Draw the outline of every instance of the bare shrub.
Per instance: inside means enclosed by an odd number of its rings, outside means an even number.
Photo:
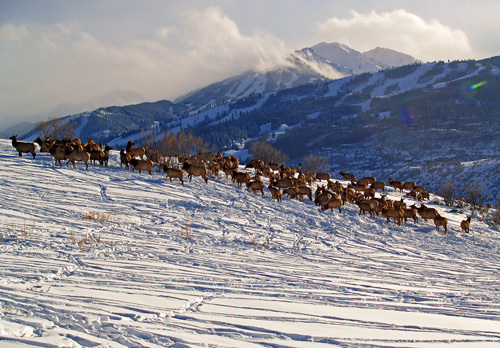
[[[215,152],[215,148],[209,143],[204,141],[203,137],[195,136],[192,132],[186,133],[182,131],[176,134],[168,133],[163,133],[163,135],[160,139],[149,144],[150,148],[158,150],[166,159],[166,164],[170,167],[177,168],[177,159],[179,156],[188,157],[192,155],[198,155],[208,151]],[[152,136],[147,139],[151,142],[153,142]]]
[[[271,162],[280,163],[287,163],[289,159],[288,155],[275,148],[268,143],[264,140],[259,140],[254,142],[253,142],[250,148],[250,152],[255,159],[261,160],[265,163]]]
[[[181,230],[181,237],[185,237],[184,238],[189,240],[192,239],[192,230],[189,223],[186,221],[182,227]]]
[[[467,184],[465,190],[465,199],[467,203],[471,204],[473,210],[480,210],[484,205],[490,194],[480,185],[476,183],[477,184]]]
[[[108,213],[97,213],[93,212],[91,213],[86,213],[82,215],[82,219],[100,221],[104,222],[109,221],[113,221],[112,215]]]
[[[304,169],[309,170],[309,171],[314,173],[321,172],[327,172],[329,167],[329,166],[328,162],[326,158],[322,156],[318,156],[313,154],[310,154],[304,158]]]
[[[73,139],[75,134],[75,126],[71,121],[60,118],[50,118],[44,122],[40,122],[35,126],[43,140],[46,137],[50,137],[54,139],[62,139],[66,138]]]
[[[449,206],[455,206],[457,199],[457,194],[454,186],[454,182],[451,180],[446,183],[440,186],[440,195],[444,200],[446,205]]]

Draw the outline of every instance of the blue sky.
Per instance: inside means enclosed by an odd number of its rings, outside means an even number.
[[[279,63],[289,52],[323,42],[341,42],[361,52],[380,46],[397,50],[424,61],[486,58],[500,54],[499,1],[426,0],[416,1],[311,0],[307,2],[295,0],[265,1],[234,1],[186,0],[182,1],[150,0],[140,1],[98,0],[77,1],[67,0],[0,0],[0,121],[0,127],[29,115],[41,114],[64,102],[80,103],[117,89],[136,91],[149,100],[173,99],[185,93],[250,69],[264,69]]]

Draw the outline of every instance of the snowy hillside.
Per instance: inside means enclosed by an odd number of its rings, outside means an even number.
[[[474,218],[470,234],[461,233],[459,225],[469,211],[457,212],[431,202],[449,221],[449,235],[438,234],[432,222],[409,222],[402,227],[378,217],[359,216],[357,207],[347,203],[341,212],[323,212],[309,200],[299,201],[284,198],[282,202],[273,201],[267,189],[263,197],[254,195],[221,178],[211,178],[206,185],[199,177],[181,187],[180,182],[166,182],[164,173],[141,174],[120,168],[114,151],[108,168],[91,165],[87,172],[83,165],[55,167],[49,154],[19,157],[8,141],[0,140],[0,174],[2,185],[0,196],[0,293],[0,347],[329,347],[498,347],[500,343],[500,231]],[[402,194],[389,190],[389,198],[399,199]]]

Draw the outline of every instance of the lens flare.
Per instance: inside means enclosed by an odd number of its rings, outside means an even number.
[[[470,91],[474,90],[486,84],[487,82],[488,81],[483,81],[468,87],[469,91]]]
[[[400,120],[404,126],[409,127],[411,127],[415,125],[415,124],[418,120],[418,113],[416,108],[411,106],[409,107],[403,107],[400,111]]]
[[[479,87],[486,85],[488,81],[485,80],[474,84],[470,81],[465,81],[461,83],[460,90],[462,95],[468,98],[474,98],[476,94]]]

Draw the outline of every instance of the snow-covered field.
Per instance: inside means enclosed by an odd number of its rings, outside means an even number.
[[[199,177],[182,187],[179,182],[166,182],[164,173],[142,174],[129,172],[119,166],[116,152],[108,168],[92,166],[86,171],[83,165],[55,167],[49,154],[18,157],[9,141],[0,140],[0,347],[330,347],[500,347],[500,231],[477,220],[472,221],[470,234],[461,233],[459,224],[466,216],[443,206],[437,207],[449,220],[449,235],[438,234],[432,222],[409,223],[400,227],[379,217],[374,220],[358,214],[357,207],[347,204],[341,214],[322,211],[310,201],[272,201],[268,190],[263,197],[254,195],[221,178],[210,179],[207,186]],[[390,191],[390,197],[399,199],[400,194]]]

